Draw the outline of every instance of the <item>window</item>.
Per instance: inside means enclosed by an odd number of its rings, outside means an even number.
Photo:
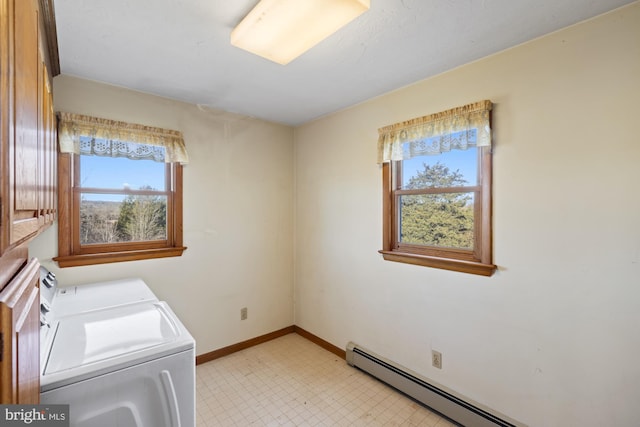
[[[60,138],[59,171],[59,227],[58,238],[59,254],[54,260],[63,267],[178,256],[186,249],[182,244],[182,164],[188,161],[181,133],[174,131],[60,112],[59,134]]]
[[[380,252],[386,260],[408,263],[469,273],[490,276],[496,268],[492,263],[491,230],[491,174],[492,164],[490,122],[491,101],[483,101],[435,114],[385,127],[379,130],[379,161],[382,165],[383,179],[383,248]]]

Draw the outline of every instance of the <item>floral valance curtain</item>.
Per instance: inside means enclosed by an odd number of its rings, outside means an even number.
[[[132,159],[147,159],[169,163],[178,162],[184,164],[188,163],[188,156],[181,132],[136,124],[62,112],[59,116],[59,134],[60,152],[90,155],[97,155],[115,157],[126,157]]]
[[[491,146],[490,112],[493,104],[488,99],[442,112],[390,125],[379,129],[378,152],[378,163],[409,159],[416,156],[438,154],[455,149],[466,149],[473,146]]]

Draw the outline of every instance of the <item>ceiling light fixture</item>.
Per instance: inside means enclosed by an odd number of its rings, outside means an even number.
[[[369,9],[371,0],[261,0],[238,25],[231,33],[231,44],[280,64],[285,65]]]

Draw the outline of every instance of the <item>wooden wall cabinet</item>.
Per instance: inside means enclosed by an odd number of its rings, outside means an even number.
[[[37,260],[28,261],[28,242],[55,221],[57,205],[57,126],[53,106],[50,69],[58,70],[57,48],[52,0],[0,0],[0,404],[39,403],[39,265]]]
[[[34,257],[0,293],[0,320],[2,327],[0,334],[0,402],[4,404],[39,404],[40,382],[40,371],[39,364],[40,358],[39,315],[40,311],[39,288],[39,262]]]
[[[49,75],[45,61],[46,44],[41,34],[38,3],[34,0],[0,0],[2,4],[2,33],[1,52],[2,81],[1,85],[2,97],[2,177],[3,181],[1,199],[2,207],[2,219],[0,245],[0,254],[32,238],[54,221],[56,209],[56,126]]]

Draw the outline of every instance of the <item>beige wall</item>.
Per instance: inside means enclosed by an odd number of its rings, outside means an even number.
[[[377,98],[295,129],[296,185],[295,324],[343,348],[351,340],[502,413],[533,426],[632,426],[640,420],[640,329],[640,137],[638,113],[640,94],[640,4],[636,4]],[[500,269],[490,278],[383,261],[377,252],[381,247],[381,171],[376,162],[377,127],[484,99],[494,101],[494,260]],[[430,365],[431,348],[443,352],[443,370],[437,370]]]
[[[56,111],[65,111],[179,130],[183,132],[191,162],[184,169],[184,243],[188,248],[181,257],[61,269],[50,259],[57,254],[57,227],[52,227],[30,245],[31,255],[38,257],[44,265],[56,273],[63,284],[74,284],[134,276],[142,277],[159,297],[168,302],[194,336],[197,343],[197,354],[201,354],[285,327],[293,324],[292,300],[293,216],[293,132],[290,128],[228,113],[203,110],[196,106],[67,76],[58,76],[53,83]],[[241,307],[249,307],[248,320],[240,321]]]

